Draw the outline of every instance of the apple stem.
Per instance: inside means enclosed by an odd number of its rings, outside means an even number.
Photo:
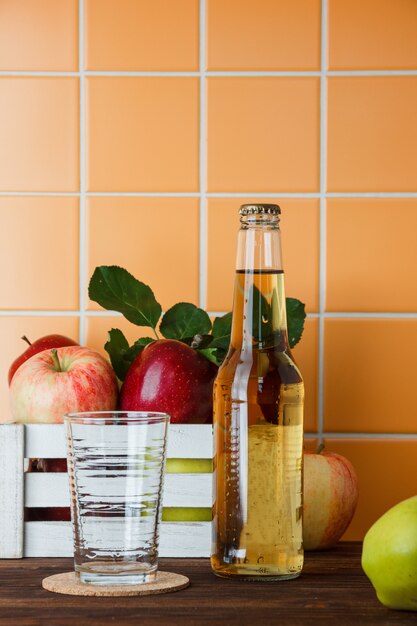
[[[25,336],[25,335],[20,338],[23,340],[30,346],[32,345],[29,339]]]
[[[320,454],[324,451],[325,447],[325,444],[323,442],[319,444],[316,451],[316,454]]]
[[[57,349],[52,349],[52,357],[53,365],[56,371],[58,372],[62,372],[62,370],[61,366],[57,352]]]
[[[198,349],[203,340],[203,339],[202,335],[196,334],[193,338],[193,339],[190,346],[193,349]]]
[[[159,337],[159,336],[155,328],[153,328],[153,331],[155,336],[158,341]]]

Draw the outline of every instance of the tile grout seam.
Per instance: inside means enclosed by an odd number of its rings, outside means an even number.
[[[324,318],[326,294],[326,195],[327,173],[327,74],[328,43],[327,20],[327,0],[322,0],[321,29],[321,53],[320,62],[321,66],[320,79],[320,171],[319,247],[320,251],[319,270],[319,318],[318,341],[318,369],[317,426],[319,443],[323,442],[324,422],[324,347],[325,336]]]
[[[319,192],[258,192],[249,191],[245,192],[207,192],[203,195],[208,198],[244,198],[248,197],[279,198],[319,199],[323,197],[331,199],[345,198],[360,199],[368,198],[373,199],[410,199],[417,198],[417,191],[402,192],[327,192],[323,194]],[[108,191],[100,192],[86,191],[82,194],[86,197],[193,197],[198,198],[202,194],[199,192],[141,191],[136,192]],[[32,196],[37,197],[41,196],[64,197],[79,197],[82,193],[71,191],[66,192],[56,191],[23,191],[19,190],[9,191],[0,191],[0,196]]]
[[[79,40],[79,125],[79,177],[80,175],[79,186],[79,276],[79,341],[82,346],[86,341],[86,322],[85,313],[86,309],[85,294],[86,258],[86,219],[85,176],[86,172],[85,167],[86,160],[85,147],[85,83],[83,74],[84,64],[84,0],[79,0],[79,28],[78,32]]]
[[[364,312],[323,312],[322,315],[325,319],[341,319],[345,320],[354,319],[392,319],[396,320],[407,319],[417,319],[417,312]],[[44,310],[40,309],[2,309],[0,312],[0,317],[15,316],[54,316],[58,317],[67,316],[77,316],[82,312],[81,309],[67,309],[63,310],[51,309]],[[93,316],[97,317],[104,316],[121,316],[122,314],[117,312],[104,310],[89,310],[85,309],[83,313],[87,316]],[[307,319],[319,319],[321,314],[318,312],[307,312]],[[208,314],[214,316],[221,316],[229,311],[210,311],[209,309]]]
[[[205,75],[209,77],[310,77],[315,77],[319,78],[323,75],[327,77],[398,77],[417,76],[417,69],[413,70],[391,70],[387,69],[379,70],[373,70],[328,70],[324,72],[313,70],[309,71],[299,70],[290,71],[282,70],[249,70],[217,71],[204,70]],[[112,77],[200,77],[200,71],[101,71],[85,70],[81,68],[79,71],[0,71],[0,77],[79,77],[83,76]]]
[[[206,125],[206,90],[205,67],[206,60],[205,49],[206,41],[205,37],[206,27],[206,5],[205,0],[200,0],[199,5],[199,115],[199,292],[199,306],[205,310],[206,304],[207,256],[206,224],[207,226],[206,191],[206,150],[207,146],[206,137],[207,132]]]

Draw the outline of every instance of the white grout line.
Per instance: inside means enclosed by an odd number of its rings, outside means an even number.
[[[37,196],[70,197],[79,197],[81,193],[77,192],[60,192],[26,191],[0,191],[0,196],[30,196],[28,197]]]
[[[417,76],[417,70],[391,70],[385,69],[383,70],[330,70],[326,72],[316,71],[295,70],[291,71],[281,70],[272,71],[256,70],[210,71],[206,71],[205,74],[212,77],[320,77],[323,75],[330,77],[368,77],[391,76]],[[82,74],[86,76],[119,77],[198,77],[201,73],[194,71],[106,71],[83,71],[80,67],[80,71],[0,71],[0,77],[76,77]]]
[[[155,197],[200,197],[200,192],[86,192],[85,196],[92,197]]]
[[[326,74],[330,77],[336,76],[343,77],[360,77],[362,76],[367,77],[390,76],[417,76],[417,70],[329,70]]]
[[[0,310],[0,317],[6,317],[10,316],[15,317],[22,317],[26,316],[31,317],[60,317],[79,316],[81,312],[78,310],[14,310]]]
[[[320,215],[319,238],[320,251],[319,272],[319,323],[318,346],[318,430],[319,444],[323,440],[324,417],[324,317],[326,294],[326,196],[327,174],[327,82],[326,73],[328,60],[327,55],[328,38],[327,31],[327,0],[322,0],[321,31],[321,63],[320,86]]]
[[[77,77],[80,75],[79,72],[71,72],[39,71],[0,71],[0,77],[62,77]]]
[[[323,318],[330,319],[343,319],[347,318],[352,319],[417,319],[417,312],[327,312],[323,314]]]
[[[401,192],[328,192],[326,195],[327,198],[417,198],[417,192],[413,191],[407,192]]]
[[[318,199],[322,197],[330,198],[383,198],[387,199],[392,198],[417,198],[417,192],[330,192],[323,194],[319,192],[258,192],[249,191],[245,192],[207,192],[204,194],[206,198],[245,198],[249,197],[260,198],[301,198]],[[158,191],[126,192],[116,191],[92,192],[86,191],[82,194],[87,197],[200,197],[201,192],[174,192]],[[15,190],[13,191],[0,191],[0,196],[42,196],[65,197],[79,197],[82,193],[69,191],[68,192],[46,191],[23,191]]]
[[[241,191],[243,192],[210,192],[206,193],[206,196],[212,198],[244,198],[248,197],[265,198],[319,198],[320,194],[316,192],[265,192]]]
[[[389,313],[385,312],[337,312],[333,313],[307,313],[307,319],[318,319],[322,317],[325,319],[357,319],[361,320],[372,319],[382,319],[400,320],[409,319],[413,320],[417,319],[417,312],[393,312]],[[83,311],[79,310],[22,310],[4,309],[0,311],[0,317],[15,316],[67,316],[80,315]],[[84,312],[86,316],[94,316],[98,317],[113,316],[121,316],[121,313],[104,310],[90,310],[86,309]],[[211,316],[222,316],[229,311],[206,311]]]
[[[322,313],[316,312],[310,312],[306,314],[308,319],[318,319],[322,318],[327,319],[357,319],[361,320],[372,319],[379,319],[402,320],[406,319],[417,320],[417,312],[326,312]],[[88,317],[92,316],[96,317],[121,316],[121,313],[104,310],[87,310],[81,311],[81,309],[75,310],[21,310],[5,309],[0,311],[0,317],[15,316],[77,316],[83,313]],[[207,311],[210,316],[222,316],[229,311]]]
[[[84,74],[89,77],[199,77],[199,72],[195,71],[85,71]]]
[[[318,77],[321,75],[319,71],[301,71],[270,70],[272,71],[258,70],[251,71],[247,70],[238,71],[234,71],[207,71],[207,76],[214,77]]]
[[[80,127],[80,152],[79,156],[80,162],[80,195],[79,218],[80,222],[79,227],[79,330],[79,341],[82,346],[86,341],[86,327],[85,314],[86,304],[85,292],[86,286],[85,282],[86,272],[86,252],[87,248],[86,233],[86,202],[85,193],[86,183],[85,179],[86,173],[85,118],[85,80],[83,75],[84,65],[84,0],[79,0],[79,64],[80,84],[79,88],[80,92],[80,119],[79,123]]]
[[[206,85],[206,4],[205,0],[200,0],[199,7],[199,79],[200,83],[199,100],[199,185],[200,196],[199,211],[199,306],[205,310],[206,304],[206,287],[207,265],[207,215],[206,200],[205,196],[207,184],[207,148],[206,103],[207,94]]]

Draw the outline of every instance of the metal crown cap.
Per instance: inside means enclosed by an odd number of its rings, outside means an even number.
[[[261,215],[281,215],[281,210],[279,206],[275,204],[245,204],[240,207],[239,213],[244,216],[260,214]]]

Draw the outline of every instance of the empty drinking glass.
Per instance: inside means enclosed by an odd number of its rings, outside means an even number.
[[[75,572],[83,583],[98,584],[137,584],[155,581],[158,563],[158,545],[169,416],[163,413],[149,412],[113,412],[72,413],[65,417],[68,451],[68,466],[71,494],[71,510],[74,544]]]

